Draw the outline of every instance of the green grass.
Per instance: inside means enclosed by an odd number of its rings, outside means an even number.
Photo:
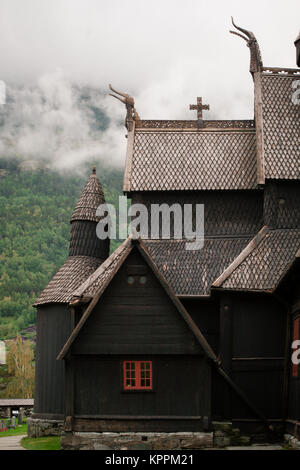
[[[30,450],[61,450],[60,437],[52,436],[48,436],[50,437],[46,437],[34,438],[25,437],[21,440],[21,444],[25,449]]]
[[[10,429],[6,431],[2,432],[0,432],[0,438],[3,437],[18,435],[27,434],[27,423],[25,423],[21,425],[16,427],[15,429]]]

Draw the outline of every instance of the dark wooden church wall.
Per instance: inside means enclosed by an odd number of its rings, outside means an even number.
[[[298,377],[293,376],[293,371],[292,356],[293,352],[292,347],[292,343],[294,339],[294,330],[295,324],[294,322],[299,315],[300,317],[300,260],[298,259],[293,264],[284,278],[279,285],[276,294],[285,301],[288,314],[288,323],[289,325],[288,338],[286,350],[286,362],[288,381],[285,397],[285,402],[286,432],[300,438],[300,365],[298,365]]]
[[[207,416],[209,419],[210,399],[210,367],[205,359],[192,356],[183,357],[157,356],[148,356],[88,357],[75,357],[75,407],[74,412],[76,418],[113,419],[131,417],[131,419],[145,417],[149,419],[161,417],[167,418],[178,417],[189,420],[198,418],[196,425],[199,427],[199,417]],[[122,363],[123,359],[144,359],[152,360],[153,374],[153,391],[123,391],[122,376]]]
[[[258,410],[268,418],[278,419],[282,417],[283,407],[284,364],[286,332],[286,311],[279,301],[270,296],[259,294],[227,294],[221,300],[221,324],[220,353],[223,366],[235,382],[245,393]],[[236,400],[235,394],[231,393],[229,398],[225,396],[224,405],[231,409],[231,414],[233,419],[254,419],[253,413],[240,401]],[[228,409],[224,414],[228,414]]]
[[[210,298],[200,298],[196,299],[188,298],[183,298],[181,301],[216,354],[217,356],[219,353],[220,325],[220,309],[218,300]],[[227,415],[223,414],[227,411],[224,407],[224,400],[231,392],[229,387],[213,367],[211,377],[211,389],[212,419],[217,420],[231,419],[230,411]]]
[[[256,234],[261,228],[263,224],[263,191],[185,191],[171,192],[167,192],[147,192],[131,193],[132,204],[140,203],[145,204],[148,209],[148,214],[151,213],[150,208],[151,204],[167,204],[170,206],[175,203],[181,204],[183,213],[183,204],[192,204],[194,208],[196,204],[204,204],[204,223],[206,236],[243,235]],[[193,212],[193,230],[195,230],[195,212]],[[171,234],[173,236],[174,232],[172,227]]]
[[[55,359],[71,333],[71,311],[66,305],[60,304],[55,305],[42,306],[37,309],[37,324],[36,365],[35,388],[35,398],[34,413],[40,415],[59,415],[63,416],[64,412],[64,362]]]
[[[287,228],[300,228],[300,213],[299,209],[300,205],[300,182],[292,182],[274,181],[268,183],[265,188],[264,211],[264,223],[273,228],[278,228],[282,229]]]
[[[72,348],[72,354],[203,354],[199,344],[172,302],[135,247],[105,292],[81,331]],[[128,277],[134,278],[134,284],[128,284]],[[146,283],[141,285],[141,276],[146,277]]]
[[[219,330],[220,324],[219,305],[210,298],[199,298],[195,299],[191,298],[181,298],[180,300],[212,348],[217,354],[219,347]]]
[[[297,376],[294,376],[293,373],[292,356],[293,350],[291,346],[294,339],[294,331],[295,321],[299,318],[300,320],[300,289],[298,286],[299,284],[295,286],[294,291],[294,304],[291,309],[290,318],[290,324],[289,347],[288,351],[289,371],[288,403],[288,431],[300,437],[300,365],[298,365]],[[300,337],[298,328],[298,338]],[[296,430],[295,427],[296,422],[297,423]]]

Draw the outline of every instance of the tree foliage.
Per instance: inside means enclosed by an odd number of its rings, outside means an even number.
[[[32,305],[39,294],[66,259],[68,255],[70,231],[70,217],[84,185],[91,172],[92,162],[78,174],[69,172],[63,173],[42,169],[31,171],[19,171],[19,159],[2,159],[0,161],[0,319],[0,339],[13,337],[24,328],[35,323],[35,310]],[[101,167],[97,164],[97,172],[102,184],[107,202],[116,204],[121,191],[122,179],[122,171]],[[118,242],[112,241],[111,250],[117,248]]]
[[[23,341],[19,335],[15,341],[10,341],[7,357],[8,372],[13,378],[8,384],[6,391],[6,398],[32,398],[34,394],[34,374],[35,374],[33,362],[34,354],[32,346],[29,341]]]

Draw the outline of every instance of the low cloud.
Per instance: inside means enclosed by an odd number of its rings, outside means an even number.
[[[7,86],[7,100],[0,110],[0,155],[4,157],[16,156],[24,160],[39,160],[56,169],[74,168],[87,161],[101,160],[111,165],[121,165],[125,152],[125,140],[120,107],[110,106],[105,92],[87,86],[83,87],[73,84],[64,77],[60,69],[54,73],[42,76],[35,84],[19,86]]]

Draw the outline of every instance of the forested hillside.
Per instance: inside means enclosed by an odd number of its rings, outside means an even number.
[[[0,163],[0,339],[8,338],[16,335],[21,330],[35,322],[35,310],[32,306],[35,299],[67,257],[70,232],[70,225],[69,221],[72,211],[84,185],[91,172],[91,165],[96,164],[97,172],[102,184],[107,202],[116,204],[121,191],[122,183],[122,170],[104,168],[101,164],[93,162],[75,174],[69,171],[63,174],[44,168],[26,171],[18,159],[5,159],[1,158]],[[113,241],[110,249],[115,249],[117,242]]]

